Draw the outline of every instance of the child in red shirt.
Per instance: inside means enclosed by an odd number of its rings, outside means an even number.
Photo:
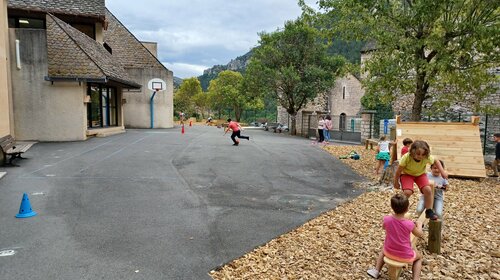
[[[410,147],[413,142],[412,139],[408,138],[405,138],[403,141],[403,145],[404,145],[401,150],[401,158],[404,154],[408,153]]]
[[[245,139],[249,140],[251,138],[247,136],[243,136],[239,133],[241,133],[241,128],[240,124],[230,119],[228,119],[228,126],[224,134],[225,134],[230,130],[232,130],[231,138],[234,144],[233,145],[233,146],[237,146],[239,145],[239,141],[234,138],[238,137],[240,139]]]

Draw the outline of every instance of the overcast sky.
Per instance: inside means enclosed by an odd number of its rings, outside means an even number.
[[[285,21],[295,19],[302,13],[295,0],[138,0],[106,0],[106,6],[139,40],[158,42],[158,59],[179,78],[186,78],[202,75],[203,70],[219,64],[225,65],[231,60],[246,53],[258,44],[259,37],[257,33],[262,31],[271,32],[283,26]],[[306,4],[313,5],[317,0],[305,0]]]

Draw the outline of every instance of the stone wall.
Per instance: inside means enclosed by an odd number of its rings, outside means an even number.
[[[373,133],[372,133],[374,125],[374,115],[377,111],[365,111],[361,113],[362,120],[361,129],[361,143],[363,143],[366,139],[370,139],[373,138]]]
[[[321,94],[316,97],[312,102],[307,103],[305,107],[298,112],[296,116],[296,129],[297,135],[303,135],[304,128],[303,123],[306,127],[309,121],[309,117],[312,113],[327,114],[328,104],[328,96],[325,92],[325,94]],[[278,109],[277,122],[284,124],[291,124],[291,119],[289,115],[283,107],[278,106],[277,111]],[[311,120],[311,123],[315,123],[316,121]]]
[[[330,115],[340,115],[343,113],[349,116],[354,116],[360,114],[361,107],[361,98],[364,94],[364,89],[363,89],[360,81],[354,76],[348,73],[345,77],[339,78],[336,81],[335,85],[330,92]]]

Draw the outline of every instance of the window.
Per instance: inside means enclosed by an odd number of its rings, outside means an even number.
[[[103,126],[102,117],[102,110],[100,109],[101,105],[101,98],[100,91],[102,90],[100,86],[94,85],[89,85],[87,92],[90,97],[91,102],[88,105],[87,110],[88,114],[87,121],[88,121],[87,126],[90,128],[101,127]]]
[[[91,24],[81,24],[71,23],[71,26],[95,40],[95,26]]]
[[[104,85],[90,84],[88,86],[87,93],[90,97],[91,102],[87,106],[87,124],[88,128],[96,128],[103,127],[118,126],[118,103],[117,92],[116,88],[108,87]]]
[[[21,17],[9,17],[8,21],[9,27],[10,28],[21,28],[40,29],[45,29],[45,21],[44,19],[40,19]]]
[[[112,54],[112,48],[106,43],[103,44],[103,45],[106,50],[111,54]]]
[[[15,25],[16,19],[11,17],[9,17],[8,20],[8,26],[9,28],[13,28],[17,27]]]
[[[344,85],[342,88],[342,95],[343,99],[345,99],[346,93],[346,88]]]

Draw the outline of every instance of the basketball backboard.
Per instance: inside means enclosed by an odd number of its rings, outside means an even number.
[[[157,78],[153,78],[155,79],[151,79],[148,83],[148,89],[154,91],[162,91],[166,90],[166,82],[161,79]]]

